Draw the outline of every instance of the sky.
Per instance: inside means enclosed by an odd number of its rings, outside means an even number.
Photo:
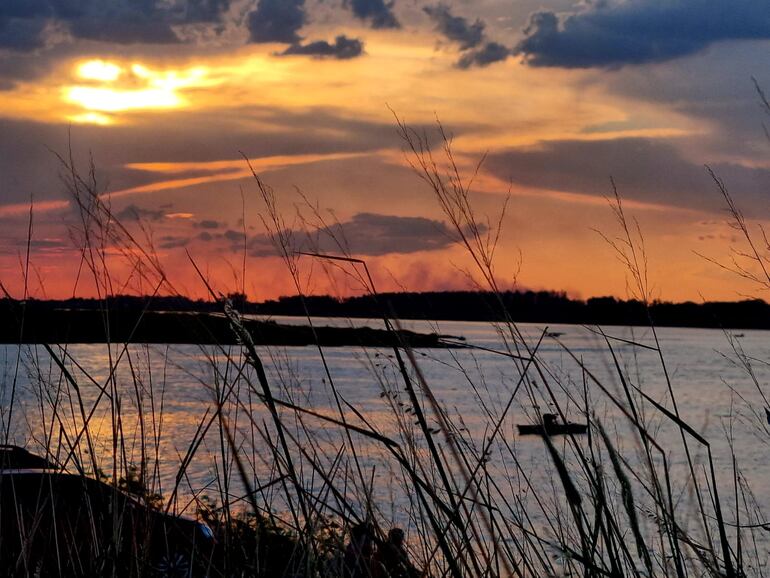
[[[195,297],[243,289],[253,300],[296,293],[295,283],[270,238],[271,221],[248,163],[274,193],[282,230],[297,249],[339,253],[335,239],[344,238],[348,252],[366,262],[379,291],[473,289],[480,279],[433,192],[412,168],[396,119],[427,137],[441,170],[445,165],[437,123],[447,132],[458,171],[470,185],[470,201],[483,231],[501,229],[495,253],[495,272],[501,288],[565,291],[574,298],[634,296],[630,276],[608,242],[621,232],[608,202],[614,182],[635,232],[644,238],[651,297],[666,300],[728,300],[765,296],[758,285],[722,267],[745,249],[706,165],[721,179],[753,228],[765,223],[770,172],[770,139],[762,124],[769,120],[753,81],[769,90],[770,8],[762,0],[2,0],[0,14],[0,282],[13,297],[57,298],[155,290],[151,281],[137,273],[131,256],[158,264],[173,290]],[[101,261],[83,250],[88,223],[68,184],[72,174],[62,161],[71,163],[138,246],[127,249],[111,237],[99,238]],[[363,290],[348,262],[332,270],[312,257],[297,257],[300,290],[349,296]],[[109,283],[88,268],[98,262],[109,268]]]

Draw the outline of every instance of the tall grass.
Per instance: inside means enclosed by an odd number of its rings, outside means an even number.
[[[447,351],[440,359],[457,367],[482,422],[470,428],[431,381],[418,354],[403,343],[389,351],[364,350],[359,354],[387,412],[383,419],[350,401],[326,349],[316,348],[322,375],[300,375],[290,352],[255,346],[234,303],[216,291],[190,254],[202,284],[220,305],[240,346],[202,346],[193,356],[203,369],[187,378],[199,388],[198,422],[183,427],[173,422],[177,383],[169,382],[169,373],[190,371],[183,352],[125,343],[105,343],[97,364],[79,359],[68,344],[18,346],[5,392],[3,421],[6,442],[17,441],[26,425],[29,445],[66,470],[103,479],[153,510],[199,517],[214,530],[218,545],[187,573],[214,576],[344,576],[350,528],[365,526],[381,546],[395,519],[408,526],[408,553],[423,576],[616,576],[762,576],[767,559],[765,523],[733,453],[730,485],[720,485],[711,442],[683,418],[666,357],[651,317],[652,342],[618,337],[600,328],[591,328],[604,344],[611,371],[605,374],[545,330],[535,337],[517,325],[502,302],[494,262],[505,206],[495,221],[478,217],[472,202],[473,173],[466,179],[455,160],[449,135],[439,125],[437,146],[398,119],[408,160],[434,197],[475,268],[467,273],[495,297],[489,304],[504,321],[496,325],[502,348],[492,351],[471,346]],[[119,222],[99,192],[92,168],[81,178],[69,156],[60,163],[81,220],[72,236],[80,243],[81,267],[105,302],[104,323],[109,326],[108,296],[128,287],[153,295],[179,293],[165,272],[147,233],[142,240]],[[275,192],[255,173],[255,187],[264,207],[263,222],[294,281],[297,294],[303,295],[302,266],[307,260],[333,273],[343,272],[376,298],[377,290],[365,262],[352,256],[343,237],[334,255],[298,249],[278,209]],[[527,466],[512,427],[520,407],[549,407],[562,418],[588,422],[589,436],[542,437],[544,462],[537,472]],[[627,216],[617,191],[610,202],[619,226],[618,236],[605,236],[628,270],[639,298],[648,303],[647,260],[640,228]],[[138,576],[160,572],[142,561],[138,546],[128,554],[136,563],[120,565],[117,551],[111,563],[68,563],[67,535],[60,538],[44,572]],[[665,382],[665,397],[653,397],[623,363],[619,348],[656,357]],[[493,395],[474,365],[482,354],[503,357],[512,378],[501,395]],[[42,569],[25,547],[7,571],[17,575],[38,575]],[[565,375],[542,354],[546,346],[557,345],[578,371]],[[394,332],[401,325],[386,302],[379,300],[383,325]],[[743,218],[724,187],[717,181],[740,229],[752,240]],[[310,226],[332,231],[323,214],[308,202]],[[392,503],[383,503],[382,470],[391,476]],[[17,388],[25,372],[29,398],[22,407]],[[752,361],[736,347],[737,358],[751,374]],[[113,274],[116,255],[123,261],[123,278]],[[322,390],[312,395],[305,387],[310,379]],[[672,456],[684,456],[683,467],[672,468]],[[18,315],[23,318],[26,294],[19,296]],[[22,543],[34,543],[35,530],[23,534]],[[211,472],[205,484],[196,473],[203,469]],[[121,512],[115,509],[114,529],[119,527]],[[748,257],[765,263],[757,249]]]

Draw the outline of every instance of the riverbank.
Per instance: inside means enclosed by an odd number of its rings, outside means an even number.
[[[0,315],[0,343],[8,344],[31,343],[125,343],[227,345],[234,345],[239,342],[226,317],[220,314],[198,312],[115,310],[106,311],[61,309],[16,306],[4,307]],[[318,345],[326,347],[349,346],[376,347],[408,346],[414,348],[450,348],[441,335],[420,333],[405,330],[389,331],[364,327],[359,328],[300,325],[286,325],[274,322],[244,318],[243,323],[256,346],[303,346]]]

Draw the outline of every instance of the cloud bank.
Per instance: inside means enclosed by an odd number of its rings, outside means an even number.
[[[343,251],[340,246],[351,253],[360,256],[380,256],[393,253],[404,254],[445,249],[456,242],[456,237],[446,224],[440,221],[421,217],[407,217],[370,213],[358,213],[348,221],[322,228],[311,234],[309,239],[307,234],[301,231],[287,231],[286,235],[292,242],[294,249],[338,254]],[[256,257],[276,256],[276,252],[269,235],[260,234],[250,237],[247,241],[247,249],[250,255]],[[243,234],[234,232],[238,237],[228,240],[243,242]]]
[[[292,44],[300,42],[301,38],[297,32],[306,24],[307,17],[304,8],[304,0],[260,0],[256,9],[249,14],[247,23],[251,43],[287,43]]]
[[[77,0],[4,0],[0,5],[0,49],[19,51],[32,51],[46,46],[48,30],[56,24],[75,39],[102,41],[117,44],[168,44],[182,42],[173,27],[181,25],[206,22],[219,24],[230,6],[230,0]]]
[[[717,42],[735,40],[770,39],[770,10],[765,2],[753,0],[655,0],[610,1],[593,2],[587,9],[561,18],[553,11],[541,11],[533,14],[524,32],[526,37],[515,47],[515,53],[522,55],[529,66],[576,68],[616,68],[627,65],[667,61],[699,52]]]
[[[703,165],[685,158],[672,143],[664,140],[637,138],[621,138],[596,141],[567,140],[546,142],[536,149],[516,150],[490,155],[486,164],[487,170],[500,178],[526,187],[575,193],[602,197],[611,194],[610,177],[614,178],[623,197],[646,203],[717,212],[723,208],[723,200]],[[712,166],[748,213],[757,213],[766,203],[766,187],[770,179],[770,169],[749,167],[731,163],[717,163]]]

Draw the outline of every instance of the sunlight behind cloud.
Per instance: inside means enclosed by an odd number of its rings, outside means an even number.
[[[208,87],[215,83],[208,78],[208,70],[201,66],[180,70],[156,70],[138,63],[125,66],[102,60],[89,60],[79,64],[76,69],[76,76],[90,83],[65,86],[61,92],[64,100],[89,112],[68,117],[74,122],[100,124],[111,124],[115,119],[100,113],[115,113],[130,111],[184,108],[190,103],[181,93],[188,89]]]
[[[115,63],[108,62],[101,60],[90,60],[80,64],[77,69],[77,74],[81,79],[109,82],[117,80],[124,70]]]
[[[94,124],[104,126],[112,124],[113,122],[110,116],[97,112],[87,112],[85,113],[72,115],[67,118],[72,122],[78,124]]]
[[[102,88],[77,86],[68,88],[65,96],[68,101],[77,104],[90,111],[113,112],[141,109],[174,108],[181,106],[182,101],[178,94],[172,91],[157,89],[129,90],[116,90],[108,88]]]

